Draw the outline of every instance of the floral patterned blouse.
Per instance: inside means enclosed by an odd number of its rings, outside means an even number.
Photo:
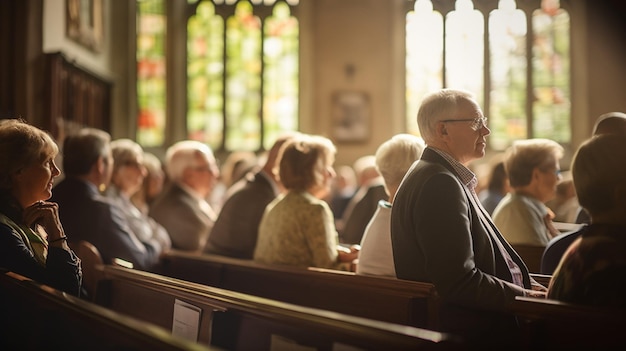
[[[326,202],[316,198],[307,192],[297,192],[291,191],[286,194],[277,198],[267,206],[259,226],[259,232],[253,260],[260,262],[305,267],[338,268],[342,265],[337,263],[337,253],[338,235],[334,224],[334,220],[331,210]]]
[[[548,292],[548,298],[579,304],[610,307],[626,307],[626,227],[606,224],[593,224],[583,227],[581,237],[572,243],[565,253],[553,275]]]

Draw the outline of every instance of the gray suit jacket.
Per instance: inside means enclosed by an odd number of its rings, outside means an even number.
[[[213,225],[215,219],[206,214],[200,207],[198,200],[179,186],[175,184],[169,184],[151,206],[149,212],[149,216],[153,218],[166,229],[170,236],[172,243],[172,248],[189,251],[197,251],[203,248]]]
[[[252,259],[257,240],[259,224],[266,207],[278,194],[268,179],[259,173],[248,175],[233,186],[237,188],[229,195],[222,208],[209,237],[204,252],[239,258]]]

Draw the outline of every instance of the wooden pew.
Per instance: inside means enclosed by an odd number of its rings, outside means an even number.
[[[314,268],[298,268],[285,266],[261,264],[250,260],[245,260],[213,255],[199,255],[176,251],[163,254],[158,272],[163,275],[211,286],[245,293],[299,305],[316,308],[382,321],[437,330],[438,324],[438,308],[439,300],[433,284],[380,277],[357,275],[351,272]]]
[[[510,244],[513,248],[519,255],[522,259],[531,273],[541,273],[541,260],[546,246],[538,246],[519,244]]]
[[[96,303],[118,312],[151,322],[167,329],[172,327],[174,305],[177,299],[200,309],[198,342],[231,350],[271,350],[273,340],[289,340],[301,346],[311,347],[317,350],[339,350],[341,346],[356,348],[351,350],[450,350],[466,349],[461,341],[448,334],[407,326],[378,321],[317,309],[300,306],[181,280],[152,273],[107,265],[102,267],[102,279],[99,283],[96,295]]]
[[[172,336],[170,332],[154,325],[109,310],[78,298],[71,296],[47,286],[39,284],[21,275],[3,270],[0,274],[0,318],[2,329],[0,336],[0,348],[4,350],[109,350],[218,350]]]
[[[565,303],[553,300],[523,297],[517,297],[515,302],[510,307],[510,311],[517,316],[522,328],[523,349],[533,350],[544,349],[626,349],[626,338],[621,334],[626,323],[626,310],[606,309]]]

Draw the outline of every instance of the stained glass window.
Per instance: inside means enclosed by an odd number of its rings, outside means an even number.
[[[255,0],[249,1],[215,0],[204,0],[199,3],[194,14],[188,22],[188,105],[187,125],[189,138],[206,142],[215,149],[255,151],[268,148],[281,131],[298,129],[299,22],[291,13],[291,6],[297,5],[298,1]]]
[[[489,146],[493,149],[503,151],[513,140],[536,137],[549,138],[562,143],[568,143],[571,137],[570,70],[570,20],[567,11],[560,7],[559,0],[541,0],[541,7],[527,9],[534,6],[525,2],[525,11],[518,9],[516,0],[500,0],[496,3],[488,0],[415,0],[414,9],[407,16],[406,29],[407,130],[414,132],[417,109],[424,95],[439,88],[432,80],[440,79],[441,87],[460,88],[473,91],[489,120],[489,126],[492,130]],[[427,31],[414,20],[421,12],[434,18],[440,14],[444,19],[445,35],[438,24],[430,24]],[[429,56],[434,60],[442,61],[443,76],[428,68],[424,56]],[[441,48],[433,45],[439,36],[444,43]],[[529,34],[533,38],[532,47],[527,47]]]
[[[550,138],[559,142],[567,142],[571,139],[570,116],[570,59],[569,54],[570,50],[569,33],[570,20],[568,13],[559,7],[559,0],[543,0],[541,9],[534,10],[532,19],[534,35],[533,48],[533,72],[534,92],[532,128],[534,137]]]
[[[213,149],[220,147],[223,141],[223,129],[224,125],[223,110],[224,73],[223,36],[224,25],[222,18],[215,14],[215,6],[210,1],[204,1],[198,5],[195,16],[192,16],[188,22],[188,43],[187,47],[188,59],[187,69],[188,81],[187,131],[190,139],[206,141]]]
[[[163,145],[166,119],[166,82],[165,37],[166,25],[163,0],[139,0],[137,4],[137,47],[136,51],[137,71],[137,102],[138,106],[137,127],[137,141],[145,147],[158,146]]]
[[[269,149],[274,140],[284,131],[298,130],[297,120],[298,112],[299,72],[299,25],[297,19],[291,15],[290,10],[286,3],[281,2],[274,6],[273,15],[266,20],[264,30],[264,71],[263,84],[264,88],[263,101],[263,120],[264,148]]]

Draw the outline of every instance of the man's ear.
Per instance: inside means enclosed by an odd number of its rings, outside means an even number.
[[[97,158],[97,160],[93,167],[96,167],[98,174],[104,174],[106,171],[106,169],[108,161],[105,157],[101,156]]]
[[[438,137],[439,136],[447,136],[448,134],[446,127],[444,123],[438,123],[436,129]]]

